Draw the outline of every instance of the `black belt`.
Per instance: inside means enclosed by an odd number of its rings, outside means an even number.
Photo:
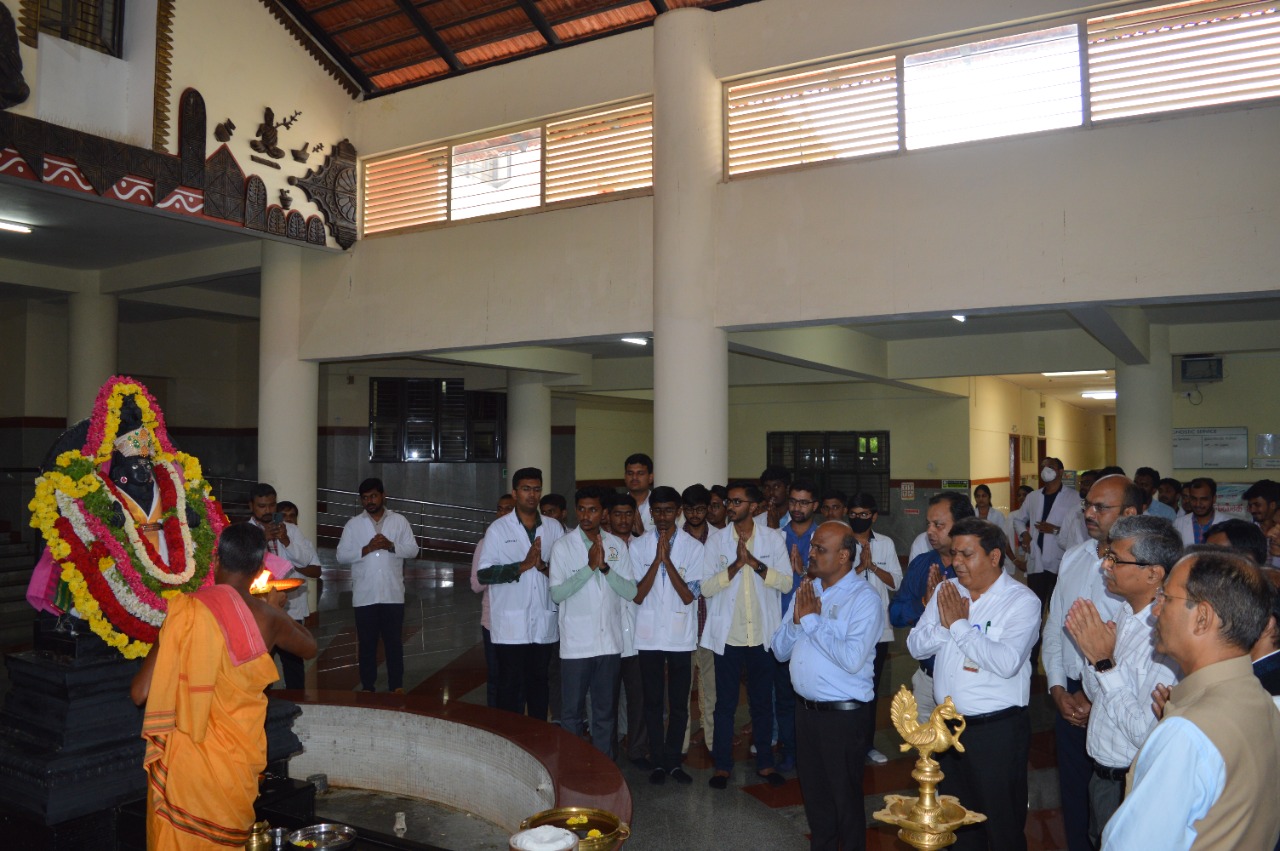
[[[840,701],[812,701],[797,695],[796,699],[800,706],[808,710],[821,711],[848,711],[860,709],[868,704],[856,700]]]
[[[1094,774],[1101,779],[1112,781],[1124,781],[1129,770],[1128,767],[1116,768],[1110,768],[1094,762],[1092,768]]]
[[[1026,712],[1026,707],[1015,706],[988,713],[972,715],[965,715],[966,725],[969,727],[977,726],[1009,718],[1019,713]]]

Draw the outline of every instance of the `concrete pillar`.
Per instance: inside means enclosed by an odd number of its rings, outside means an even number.
[[[94,401],[101,385],[117,371],[118,357],[118,301],[116,296],[93,293],[72,293],[69,298],[69,330],[67,414],[68,426],[91,415]]]
[[[266,240],[262,241],[259,347],[258,478],[275,486],[280,499],[294,501],[299,507],[300,530],[314,543],[316,528],[318,397],[318,364],[298,359],[302,290],[302,248]]]
[[[722,173],[722,87],[712,71],[712,12],[703,9],[683,8],[667,12],[657,17],[654,41],[655,128],[653,305],[654,311],[654,446],[656,483],[682,488],[698,481],[708,485],[727,481],[728,357],[726,334],[714,325],[716,267],[714,252],[716,189]]]
[[[541,373],[510,370],[508,374],[507,453],[508,480],[503,487],[510,487],[509,476],[519,468],[536,467],[543,471],[543,492],[552,492],[551,413],[551,391],[545,384]]]
[[[1151,466],[1166,476],[1173,475],[1172,430],[1173,383],[1168,326],[1151,325],[1149,329],[1149,363],[1144,365],[1129,365],[1118,363],[1116,369],[1117,408],[1116,423],[1116,460],[1131,476],[1138,466]]]

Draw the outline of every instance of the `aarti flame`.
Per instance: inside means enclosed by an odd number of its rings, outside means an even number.
[[[270,582],[272,575],[265,567],[254,580],[251,584],[249,589],[250,593],[255,595],[266,594],[270,589]]]

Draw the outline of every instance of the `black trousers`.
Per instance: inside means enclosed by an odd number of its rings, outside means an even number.
[[[380,603],[353,607],[358,643],[358,662],[361,685],[365,691],[374,691],[378,668],[377,655],[378,643],[382,643],[386,662],[389,691],[403,687],[403,640],[404,604]]]
[[[1086,751],[1087,729],[1071,724],[1055,711],[1055,724],[1054,729],[1057,754],[1057,766],[1061,805],[1068,851],[1092,851],[1094,846],[1089,837],[1090,814],[1089,787],[1092,774],[1092,762]],[[1068,680],[1067,691],[1073,694],[1082,690],[1081,680]]]
[[[651,763],[669,772],[681,764],[684,735],[688,719],[692,661],[692,651],[639,650],[638,655],[642,681],[645,723],[647,728]],[[668,714],[664,731],[664,713]]]
[[[625,755],[628,759],[635,760],[647,758],[648,752],[648,735],[644,717],[644,689],[639,657],[635,655],[621,658],[618,690],[626,695],[626,720],[628,744]],[[621,705],[616,699],[615,705]]]
[[[804,807],[811,834],[810,851],[860,851],[865,848],[866,822],[863,794],[863,771],[868,746],[866,717],[874,712],[871,705],[864,705],[857,709],[828,711],[808,709],[797,700],[796,719],[797,773],[803,796]]]
[[[280,659],[285,689],[300,690],[305,689],[305,662],[301,657],[275,646],[272,653]],[[300,619],[299,624],[304,623]]]
[[[1043,622],[1046,613],[1057,581],[1057,574],[1045,571],[1027,575],[1027,587],[1035,593],[1041,604],[1041,621]],[[1042,638],[1038,636],[1030,657],[1032,673],[1037,670],[1039,663]]]
[[[549,663],[556,648],[555,644],[494,644],[499,666],[498,708],[519,714],[527,708],[528,716],[546,722],[549,706]],[[522,688],[524,700],[520,700]]]
[[[987,822],[962,828],[956,832],[957,840],[953,847],[962,851],[1026,851],[1025,827],[1027,818],[1030,717],[1026,707],[1018,707],[990,719],[977,716],[970,718],[960,740],[966,749],[964,753],[949,750],[939,755],[938,760],[945,777],[939,789],[941,793],[957,796],[962,804],[987,816]]]
[[[877,642],[873,665],[873,693],[869,711],[866,718],[867,728],[866,744],[868,751],[874,746],[874,737],[876,726],[876,709],[878,701],[881,679],[889,652],[890,642]]]

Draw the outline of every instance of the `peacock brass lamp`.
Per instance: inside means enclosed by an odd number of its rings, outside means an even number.
[[[933,756],[953,747],[962,753],[965,749],[958,739],[965,728],[964,718],[956,710],[951,696],[935,708],[926,724],[919,723],[917,702],[909,689],[904,685],[891,703],[891,716],[896,730],[905,741],[899,748],[904,752],[914,748],[920,754],[911,776],[919,783],[919,796],[885,795],[885,807],[874,814],[874,818],[898,827],[898,838],[915,849],[939,849],[952,845],[956,839],[954,831],[961,826],[985,821],[986,816],[967,809],[952,795],[937,796],[937,786],[944,776]],[[958,722],[953,732],[946,721]]]

